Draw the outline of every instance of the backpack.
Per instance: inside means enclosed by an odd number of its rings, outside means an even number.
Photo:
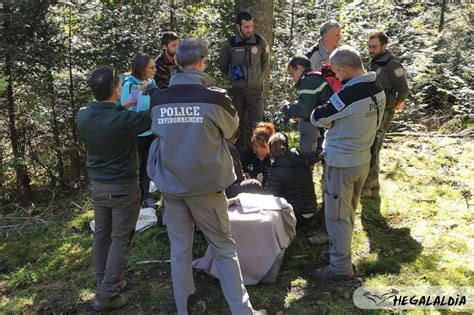
[[[335,77],[335,73],[332,70],[331,66],[326,64],[322,64],[320,71],[312,71],[307,73],[307,75],[317,75],[322,76],[329,85],[334,93],[335,93],[342,89],[343,86],[341,82]]]
[[[313,54],[317,51],[319,51],[319,45],[317,42],[309,51],[305,53],[305,55],[309,60]]]

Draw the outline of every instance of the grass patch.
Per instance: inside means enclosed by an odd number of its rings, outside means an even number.
[[[306,239],[313,233],[311,227],[301,231],[287,250],[277,283],[247,286],[254,308],[266,308],[272,315],[281,310],[286,314],[380,314],[380,312],[356,309],[352,301],[352,292],[361,285],[452,285],[465,286],[474,283],[473,253],[474,249],[474,221],[473,202],[466,193],[474,188],[474,169],[472,163],[474,143],[468,139],[395,138],[388,142],[382,154],[381,194],[361,201],[353,234],[353,261],[358,277],[354,280],[342,282],[319,282],[310,277],[313,267],[324,265],[318,254],[325,248],[311,245]],[[89,313],[95,290],[91,252],[92,235],[88,225],[93,216],[87,192],[76,201],[84,210],[73,210],[63,219],[17,236],[2,239],[0,246],[0,313]],[[169,243],[165,227],[160,225],[145,231],[134,238],[126,272],[131,304],[112,314],[165,314],[175,312],[169,263],[162,263],[141,265],[136,263],[145,260],[169,260]],[[218,282],[202,272],[195,271],[196,289],[207,303],[209,314],[229,313]],[[207,245],[200,233],[196,233],[194,244],[194,258],[204,255]],[[314,178],[318,199],[320,199],[320,168],[316,167]],[[416,315],[424,312],[410,311]]]

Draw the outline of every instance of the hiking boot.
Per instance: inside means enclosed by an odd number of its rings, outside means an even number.
[[[317,231],[316,234],[308,239],[309,242],[314,245],[321,245],[329,243],[330,239],[328,234],[324,232],[320,231]]]
[[[353,273],[347,275],[343,275],[337,274],[330,270],[328,265],[327,267],[318,268],[314,269],[312,273],[313,277],[320,280],[349,280],[355,277]]]
[[[264,309],[260,309],[262,310],[253,310],[252,313],[254,315],[267,315],[267,311]]]
[[[121,294],[116,295],[110,298],[102,299],[96,298],[92,305],[92,307],[95,311],[100,312],[107,310],[118,309],[124,306],[128,303],[128,299],[125,295]]]
[[[151,208],[156,209],[157,207],[156,201],[155,201],[151,198],[148,197],[144,199],[142,203],[145,208]]]

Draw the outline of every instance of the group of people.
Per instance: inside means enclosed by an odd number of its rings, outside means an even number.
[[[107,66],[96,69],[90,77],[89,84],[96,101],[78,112],[77,120],[80,136],[86,148],[86,168],[92,183],[95,228],[93,240],[93,264],[97,281],[96,296],[92,307],[98,311],[119,308],[127,304],[128,299],[122,292],[127,284],[124,278],[124,269],[140,206],[157,206],[147,193],[151,179],[162,194],[164,202],[163,222],[166,226],[171,248],[171,273],[174,296],[178,314],[191,314],[198,304],[192,270],[192,245],[195,225],[201,230],[210,246],[219,275],[222,290],[233,314],[265,314],[264,310],[257,311],[253,307],[243,282],[234,240],[231,235],[228,213],[228,199],[242,192],[267,193],[286,198],[293,207],[299,221],[304,221],[316,212],[317,203],[312,178],[312,165],[321,160],[324,164],[324,227],[331,241],[328,266],[313,270],[313,276],[319,279],[346,279],[353,276],[351,257],[351,238],[356,207],[363,188],[371,191],[377,188],[378,153],[395,109],[401,109],[408,92],[404,69],[387,49],[388,40],[383,32],[374,32],[369,39],[369,50],[372,60],[367,74],[358,51],[349,46],[339,46],[341,27],[334,21],[325,22],[320,28],[321,40],[305,55],[297,55],[290,60],[287,68],[298,93],[298,100],[292,103],[283,102],[281,106],[283,112],[299,121],[300,149],[291,148],[286,135],[276,131],[272,123],[262,122],[263,111],[262,90],[264,73],[269,67],[269,46],[262,36],[255,34],[253,20],[248,11],[237,14],[235,35],[226,40],[220,52],[219,67],[232,84],[229,93],[214,86],[215,80],[204,72],[209,53],[206,43],[200,38],[180,39],[176,33],[168,32],[162,36],[162,54],[154,60],[144,53],[134,57],[130,76],[121,76],[117,69]],[[372,167],[374,176],[370,181],[366,179]]]

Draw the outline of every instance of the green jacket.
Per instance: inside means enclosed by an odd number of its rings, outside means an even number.
[[[85,166],[91,180],[103,183],[114,184],[124,184],[131,183],[138,180],[138,161],[137,144],[136,139],[138,135],[151,128],[151,120],[149,112],[137,112],[126,110],[119,111],[115,109],[115,105],[111,103],[99,102],[91,104],[87,107],[80,109],[77,116],[77,122],[80,137],[85,146],[87,156]]]
[[[265,39],[259,35],[254,34],[249,39],[245,41],[237,34],[226,40],[220,51],[219,60],[219,67],[222,72],[227,75],[232,86],[237,88],[250,89],[258,87],[263,85],[263,74],[269,66],[269,47]],[[232,75],[232,66],[240,66],[243,73],[243,79],[235,80]]]
[[[376,81],[381,85],[385,92],[386,96],[386,105],[385,109],[388,110],[393,109],[396,102],[403,102],[407,97],[409,93],[409,90],[406,78],[406,71],[402,66],[388,50],[384,55],[375,57],[370,62],[368,69],[375,72],[377,76]]]
[[[298,100],[297,102],[283,107],[283,112],[289,116],[302,118],[308,122],[310,115],[316,106],[325,104],[329,99],[333,93],[332,89],[326,80],[320,75],[308,71],[302,75],[295,85],[298,92]]]

